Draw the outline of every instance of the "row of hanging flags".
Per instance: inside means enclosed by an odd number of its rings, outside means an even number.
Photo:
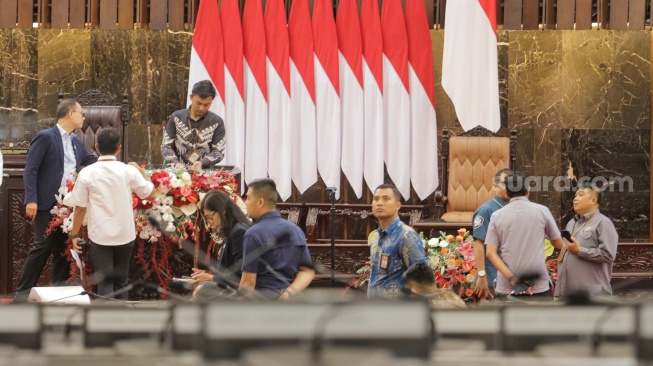
[[[437,137],[432,46],[424,0],[406,0],[405,13],[399,0],[384,0],[380,13],[377,0],[363,0],[359,15],[356,0],[339,0],[335,20],[331,0],[315,0],[311,18],[308,0],[293,0],[288,21],[282,0],[267,0],[264,11],[260,0],[246,0],[241,18],[237,0],[222,0],[221,10],[216,0],[201,0],[192,45],[189,79],[189,92],[197,81],[210,79],[219,91],[210,109],[225,121],[227,143],[224,164],[241,167],[245,182],[268,176],[275,180],[281,199],[290,198],[293,182],[301,194],[316,182],[319,174],[326,186],[340,188],[342,170],[356,195],[361,198],[364,182],[372,190],[384,182],[384,163],[390,177],[405,199],[409,199],[411,183],[420,199],[424,199],[438,187]],[[482,123],[495,132],[499,127],[495,16],[489,13],[495,0],[456,0],[447,3],[443,84],[453,102],[465,130]],[[479,85],[487,73],[494,75],[493,86]],[[496,118],[487,114],[495,112],[491,104],[496,104]],[[470,24],[477,21],[484,24],[477,26]],[[470,97],[483,99],[470,101]]]

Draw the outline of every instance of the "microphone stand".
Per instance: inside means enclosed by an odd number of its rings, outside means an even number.
[[[331,287],[335,289],[335,223],[336,215],[335,198],[337,187],[326,187],[327,191],[329,191],[329,198],[331,203],[330,212],[330,220],[331,242],[331,278]]]

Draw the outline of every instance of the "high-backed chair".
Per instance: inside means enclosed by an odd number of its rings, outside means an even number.
[[[492,180],[498,170],[506,168],[514,169],[516,138],[516,130],[512,130],[509,137],[497,137],[491,131],[479,126],[458,136],[450,136],[447,128],[443,128],[442,141],[442,176],[441,185],[443,191],[435,193],[436,217],[446,222],[467,223],[471,224],[473,213],[483,203],[493,197]],[[446,212],[442,213],[443,207],[446,207]]]
[[[117,159],[124,161],[128,154],[128,136],[129,114],[129,100],[126,90],[123,95],[123,99],[121,103],[115,101],[97,89],[91,89],[74,98],[80,103],[85,114],[85,119],[82,128],[75,131],[76,136],[82,140],[84,146],[90,151],[95,151],[95,146],[97,139],[97,133],[102,129],[111,127],[117,130],[121,137],[122,141],[122,150]],[[59,92],[59,101],[63,100],[63,93]]]

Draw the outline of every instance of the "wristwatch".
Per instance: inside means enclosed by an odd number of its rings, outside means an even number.
[[[73,234],[71,233],[68,235],[70,239],[72,239],[79,238],[78,234]]]
[[[485,277],[486,275],[486,271],[484,270],[479,270],[477,273],[478,277]]]

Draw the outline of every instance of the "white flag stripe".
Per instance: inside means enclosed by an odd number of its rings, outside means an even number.
[[[383,116],[383,96],[374,77],[364,58],[362,64],[363,69],[364,91],[364,121],[365,139],[364,146],[365,150],[364,155],[364,177],[368,187],[373,192],[380,185],[384,183],[384,156],[383,143],[384,139]]]
[[[233,165],[243,170],[244,166],[244,145],[245,127],[244,102],[239,93],[234,79],[228,69],[225,66],[225,103],[227,107],[225,109],[224,120],[227,140],[225,158],[220,165]],[[241,189],[245,186],[242,184]]]
[[[342,153],[341,162],[342,170],[349,182],[350,186],[358,198],[361,198],[363,189],[363,173],[365,133],[364,128],[363,107],[363,91],[354,74],[343,55],[339,52],[340,93],[341,113]]]
[[[307,189],[317,182],[316,142],[315,117],[315,106],[303,80],[292,59],[290,60],[291,93],[291,123],[292,179],[300,194],[304,193]]]
[[[187,106],[191,105],[190,94],[194,85],[198,82],[204,80],[212,80],[204,64],[194,46],[191,49],[188,85]],[[223,96],[219,94],[221,93],[216,89],[217,94],[209,110],[219,116],[224,116],[225,108]]]
[[[255,78],[246,60],[244,61],[245,101],[246,133],[245,144],[246,144],[244,181],[248,183],[255,179],[267,177],[268,131],[267,103]]]
[[[454,105],[459,121],[465,131],[480,125],[495,133],[500,127],[497,55],[497,39],[485,12],[477,0],[456,0],[447,3],[446,16],[447,29],[445,33],[443,59],[442,85]]]
[[[290,141],[291,133],[290,98],[279,75],[274,68],[268,58],[266,65],[267,69],[269,136],[268,165],[268,171],[269,177],[275,181],[278,193],[283,201],[287,200],[290,196],[292,192],[291,173],[291,145]]]
[[[340,197],[340,182],[341,174],[340,159],[341,153],[340,130],[340,100],[319,60],[315,56],[314,60],[316,95],[316,114],[317,158],[317,164],[319,173],[327,187],[337,187],[336,198]]]
[[[436,113],[430,100],[412,67],[409,64],[409,76],[411,111],[411,124],[412,128],[411,141],[411,180],[415,191],[421,200],[426,199],[430,194],[434,192],[438,185],[438,173],[437,136]]]
[[[384,70],[383,74],[384,92],[383,96],[384,110],[384,116],[385,152],[384,157],[389,175],[392,180],[404,199],[410,199],[410,137],[411,133],[410,118],[410,97],[399,76],[396,72],[393,66],[384,54],[383,58],[384,62]]]

